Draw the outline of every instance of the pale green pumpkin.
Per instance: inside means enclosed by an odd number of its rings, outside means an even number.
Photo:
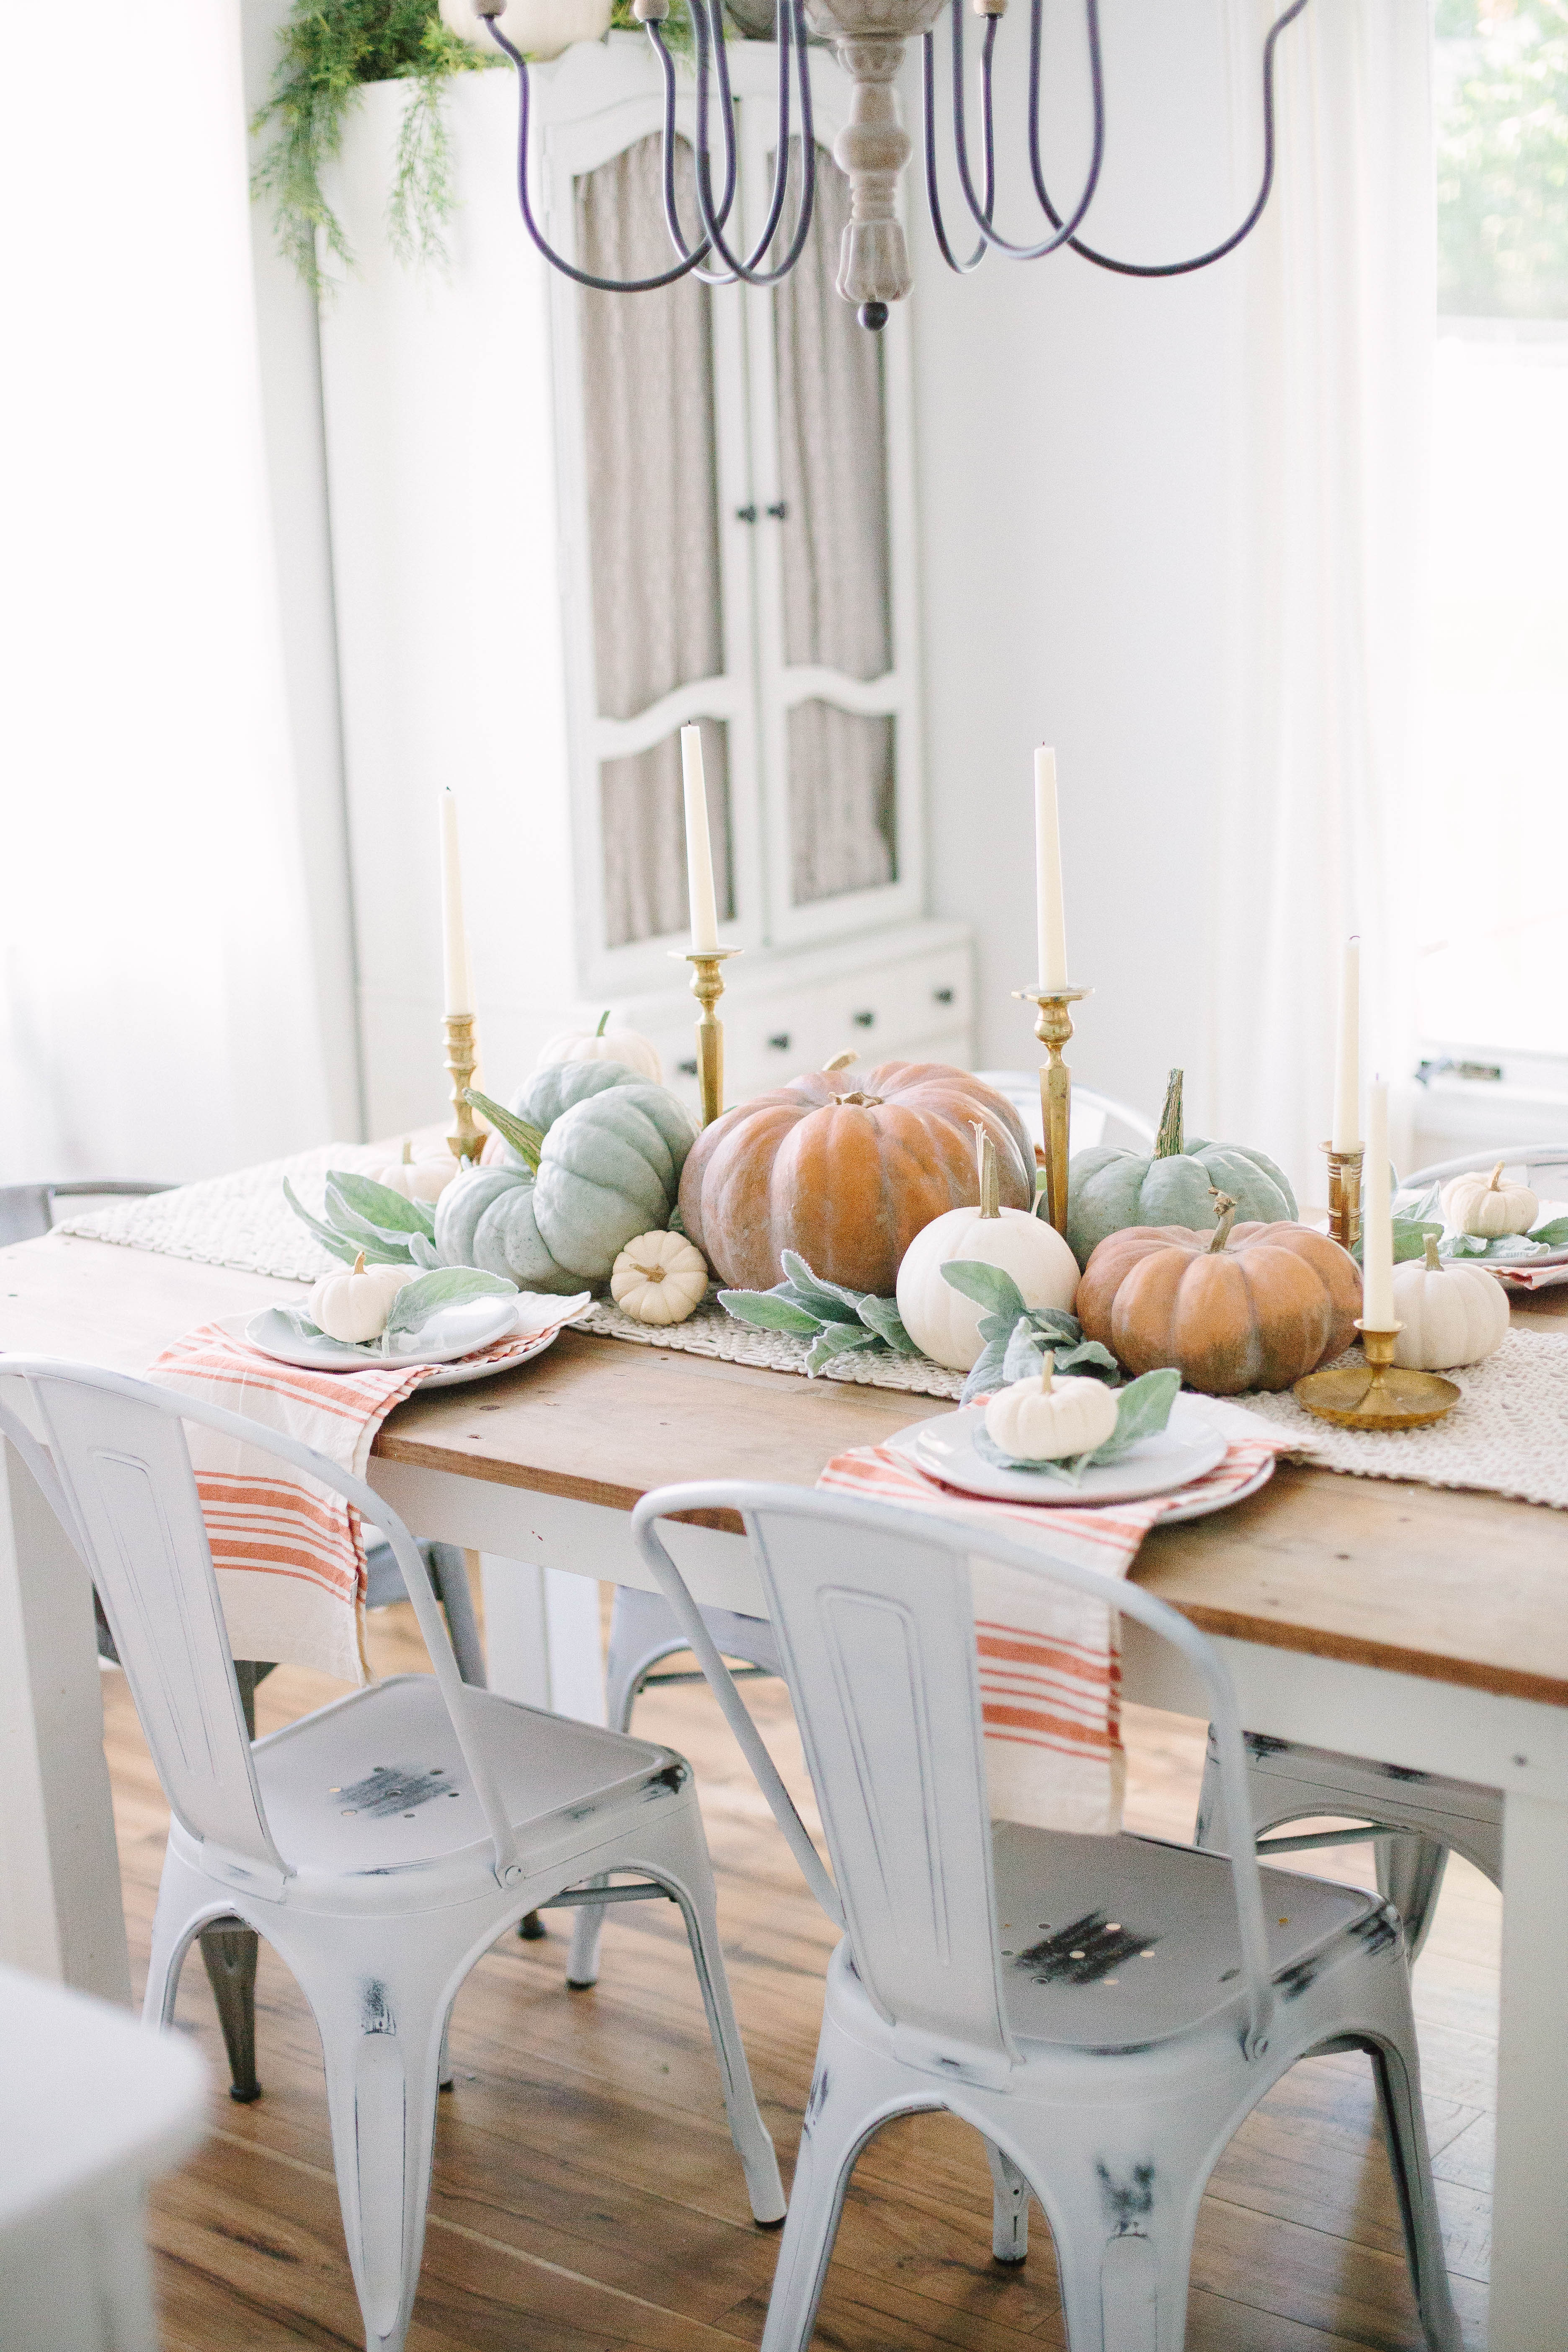
[[[1153,1154],[1100,1145],[1078,1154],[1070,1161],[1066,1237],[1082,1268],[1097,1244],[1112,1233],[1136,1227],[1178,1226],[1208,1232],[1216,1226],[1213,1193],[1223,1192],[1235,1202],[1237,1220],[1269,1223],[1296,1220],[1298,1205],[1286,1175],[1268,1156],[1251,1148],[1184,1139],[1182,1109],[1183,1072],[1171,1072],[1164,1109]]]
[[[668,1224],[685,1159],[698,1130],[678,1097],[621,1065],[599,1062],[558,1065],[536,1072],[519,1092],[510,1113],[479,1094],[468,1097],[504,1138],[510,1164],[470,1169],[446,1188],[437,1205],[435,1244],[442,1263],[473,1265],[510,1277],[525,1289],[563,1295],[606,1279],[620,1251],[637,1235]]]

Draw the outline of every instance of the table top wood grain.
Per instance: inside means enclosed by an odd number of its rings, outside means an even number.
[[[1568,1515],[1494,1496],[1282,1465],[1260,1493],[1224,1513],[1151,1534],[1135,1565],[1138,1580],[1208,1632],[1557,1705],[1568,1705]],[[650,1487],[679,1480],[734,1475],[809,1486],[835,1452],[879,1442],[912,1420],[949,1409],[937,1399],[797,1376],[567,1331],[546,1355],[513,1374],[414,1399],[389,1416],[374,1450],[381,1457],[626,1510]],[[301,1285],[54,1234],[0,1251],[0,1348],[142,1371],[164,1345],[196,1323],[300,1296]],[[1515,1304],[1516,1328],[1562,1331],[1568,1327],[1568,1287]]]

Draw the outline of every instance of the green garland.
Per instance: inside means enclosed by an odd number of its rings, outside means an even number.
[[[399,133],[387,223],[393,248],[405,263],[444,263],[443,228],[452,211],[449,131],[443,107],[445,86],[455,76],[504,63],[451,32],[439,16],[438,0],[297,0],[279,34],[279,58],[270,97],[251,123],[255,135],[272,134],[252,179],[252,197],[271,202],[279,248],[314,295],[323,293],[318,236],[345,268],[353,266],[353,254],[321,186],[321,171],[340,152],[345,121],[362,84],[400,79],[412,83]],[[672,50],[689,46],[689,21],[682,0],[675,0],[665,33]],[[628,0],[613,0],[612,26],[640,30]]]

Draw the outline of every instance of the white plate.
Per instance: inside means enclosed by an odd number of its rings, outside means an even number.
[[[413,1345],[395,1348],[388,1355],[364,1350],[322,1336],[313,1339],[297,1333],[281,1309],[270,1307],[247,1318],[243,1336],[249,1344],[269,1358],[303,1369],[348,1372],[448,1364],[470,1355],[516,1329],[518,1299],[489,1297],[441,1308],[426,1321]]]
[[[1038,1473],[1004,1468],[985,1459],[974,1445],[973,1432],[984,1425],[984,1407],[974,1405],[910,1426],[885,1441],[925,1473],[963,1492],[991,1499],[1081,1507],[1132,1501],[1174,1491],[1202,1477],[1224,1458],[1228,1441],[1194,1399],[1177,1396],[1165,1431],[1138,1441],[1118,1463],[1089,1467],[1075,1486]]]

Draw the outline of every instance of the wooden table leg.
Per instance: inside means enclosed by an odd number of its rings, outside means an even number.
[[[1503,1919],[1493,2251],[1488,2337],[1489,2352],[1560,2352],[1568,2330],[1568,1803],[1509,1791],[1505,1799]]]
[[[109,1776],[102,1744],[102,1704],[90,1584],[83,1566],[16,1451],[0,1440],[0,1960],[110,2000],[129,2003],[131,1983]]]

